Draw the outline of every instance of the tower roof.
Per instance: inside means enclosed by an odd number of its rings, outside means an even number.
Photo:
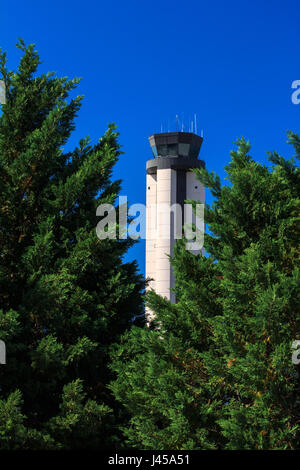
[[[166,133],[160,133],[151,135],[149,138],[150,145],[154,156],[154,158],[167,157],[174,157],[172,158],[181,157],[191,159],[197,159],[199,154],[203,139],[203,138],[193,133],[179,132],[170,132]]]

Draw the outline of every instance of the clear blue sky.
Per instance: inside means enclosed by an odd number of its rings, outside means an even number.
[[[77,129],[69,144],[74,145],[81,136],[89,135],[94,142],[102,135],[108,122],[116,121],[120,134],[120,141],[125,152],[115,170],[115,177],[123,180],[122,195],[128,195],[130,203],[145,202],[145,162],[151,155],[147,137],[154,132],[159,132],[162,122],[165,130],[175,124],[175,114],[184,115],[186,120],[196,112],[198,117],[198,128],[204,128],[204,140],[201,155],[209,169],[217,171],[222,178],[234,141],[242,135],[251,141],[253,158],[267,164],[265,151],[275,149],[286,156],[291,154],[286,142],[285,130],[300,131],[300,107],[291,103],[291,82],[300,78],[299,44],[300,18],[300,0],[269,0],[265,1],[251,0],[228,1],[128,0],[102,1],[54,0],[47,2],[32,0],[24,1],[16,0],[10,4],[6,1],[1,6],[0,46],[8,52],[9,66],[15,68],[19,59],[19,51],[14,47],[17,37],[23,37],[26,43],[35,43],[43,61],[42,71],[54,70],[60,75],[84,77],[78,91],[86,96],[77,122]],[[130,258],[135,257],[144,272],[144,242],[140,242],[129,254]]]

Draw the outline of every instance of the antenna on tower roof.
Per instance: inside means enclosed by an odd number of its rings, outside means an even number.
[[[178,132],[179,118],[177,113],[176,116],[176,132]]]
[[[195,130],[195,134],[197,134],[197,117],[195,112],[194,116]]]

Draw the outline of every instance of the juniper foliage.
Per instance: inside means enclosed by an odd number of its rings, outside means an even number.
[[[152,291],[148,292],[148,305],[156,316],[150,328],[134,328],[123,336],[122,341],[113,348],[113,368],[117,376],[111,386],[116,398],[124,405],[130,417],[123,430],[128,446],[149,449],[295,449],[300,447],[300,390],[299,365],[293,364],[291,348],[293,341],[300,338],[299,281],[299,169],[294,160],[300,156],[300,138],[290,131],[287,137],[295,152],[295,158],[286,159],[274,152],[269,154],[271,168],[260,164],[250,156],[250,144],[244,139],[240,139],[226,168],[229,184],[222,186],[218,175],[205,169],[195,170],[199,179],[212,193],[215,199],[212,207],[205,207],[205,221],[210,231],[205,234],[205,248],[208,256],[195,256],[186,250],[184,241],[178,241],[171,261],[176,277],[176,304],[172,304]]]
[[[82,96],[72,97],[80,79],[59,78],[54,73],[38,74],[40,58],[33,45],[26,46],[22,40],[17,44],[22,54],[17,71],[8,71],[5,52],[0,53],[0,74],[6,85],[6,103],[1,107],[0,129],[0,339],[6,342],[8,364],[0,366],[0,449],[77,448],[110,448],[118,438],[115,429],[115,420],[118,410],[107,386],[111,374],[108,368],[108,347],[131,326],[133,316],[139,317],[143,311],[142,296],[143,282],[135,263],[124,263],[123,258],[133,240],[98,239],[96,235],[96,208],[103,203],[115,204],[120,188],[120,181],[112,181],[112,170],[121,153],[115,126],[110,124],[104,136],[94,145],[85,137],[74,150],[66,152],[64,148],[75,126],[74,120],[80,108]]]

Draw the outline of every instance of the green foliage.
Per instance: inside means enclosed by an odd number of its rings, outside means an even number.
[[[55,449],[54,442],[50,435],[44,432],[39,432],[35,429],[29,428],[24,424],[25,418],[21,411],[22,399],[20,390],[11,393],[6,400],[0,400],[0,432],[1,450],[10,450],[18,448],[24,450],[37,449],[44,450]]]
[[[94,145],[85,137],[73,151],[65,152],[64,147],[75,127],[74,120],[79,110],[82,97],[68,98],[80,80],[55,77],[53,73],[39,75],[37,71],[40,59],[33,45],[26,46],[22,40],[17,45],[23,54],[16,72],[7,70],[5,53],[0,53],[0,74],[6,85],[7,95],[0,119],[0,339],[6,342],[7,364],[0,368],[1,398],[0,429],[0,448],[104,448],[112,446],[117,438],[112,412],[118,413],[116,404],[106,385],[110,379],[108,347],[132,325],[132,318],[143,313],[142,295],[143,282],[135,263],[123,263],[123,257],[132,244],[131,240],[99,240],[96,235],[96,209],[100,203],[115,203],[120,187],[120,181],[111,181],[112,170],[121,153],[115,126],[110,124],[104,136]]]
[[[99,404],[94,400],[90,399],[86,400],[86,395],[83,391],[82,382],[78,379],[64,386],[59,415],[50,420],[49,427],[52,434],[56,435],[60,444],[59,447],[70,450],[76,448],[95,449],[99,446],[99,442],[107,440],[106,432],[111,432],[112,420],[108,418],[111,412],[109,407],[103,404]]]
[[[205,247],[210,256],[195,256],[186,250],[183,240],[177,243],[172,261],[176,279],[176,304],[172,305],[151,291],[147,294],[148,305],[156,316],[149,329],[134,328],[123,337],[121,343],[114,347],[112,368],[117,375],[111,386],[116,398],[123,404],[128,413],[128,424],[122,428],[129,446],[152,449],[300,449],[300,387],[299,366],[292,364],[291,346],[293,341],[300,338],[299,281],[299,170],[293,159],[287,160],[275,153],[269,155],[272,169],[257,163],[249,156],[250,144],[242,139],[237,142],[237,149],[231,152],[231,161],[226,169],[230,185],[221,187],[220,180],[216,174],[205,169],[195,170],[198,177],[212,192],[215,198],[212,208],[206,207],[205,220],[211,232],[205,234]],[[295,149],[295,158],[300,156],[300,138],[295,134],[289,132],[289,141]]]

